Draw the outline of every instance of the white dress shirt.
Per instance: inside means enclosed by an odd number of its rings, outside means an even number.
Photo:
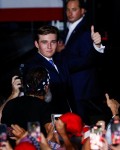
[[[78,20],[77,21],[73,23],[69,23],[69,21],[67,24],[69,31],[66,38],[65,44],[65,46],[71,34],[75,28],[83,18],[84,16]]]

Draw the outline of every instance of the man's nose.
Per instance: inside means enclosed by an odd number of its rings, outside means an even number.
[[[51,48],[51,43],[48,43],[47,46],[49,48]]]
[[[72,11],[70,10],[66,13],[70,16],[72,13]]]

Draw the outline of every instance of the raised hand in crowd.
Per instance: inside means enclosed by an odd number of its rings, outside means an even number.
[[[12,79],[12,83],[11,81],[12,87],[12,92],[10,96],[9,95],[8,100],[11,99],[15,98],[15,97],[19,96],[20,92],[20,87],[21,89],[22,85],[20,78],[17,77],[19,76],[13,76]]]
[[[41,133],[41,137],[40,148],[43,150],[51,150],[51,149],[43,133]]]
[[[70,140],[68,133],[67,134],[65,123],[61,120],[59,119],[55,121],[55,123],[56,129],[59,134],[62,138],[64,142],[64,146],[66,150],[75,150],[75,149],[71,141]]]
[[[106,97],[107,105],[111,110],[113,116],[117,114],[119,114],[119,109],[120,105],[118,101],[114,99],[110,99],[109,95],[106,93],[105,95]],[[117,117],[118,117],[118,116],[117,115]]]
[[[16,140],[16,144],[18,145],[19,143],[24,142],[24,137],[26,141],[26,138],[28,134],[28,132],[24,129],[18,125],[16,124],[14,125],[13,123],[11,126],[13,130],[12,131],[12,132],[14,136],[14,137],[11,138]],[[39,142],[41,150],[51,150],[51,149],[48,143],[47,142],[47,141],[43,133],[41,132],[40,134],[41,138],[40,142]],[[30,141],[29,138],[28,141]]]
[[[7,102],[12,99],[18,97],[20,93],[20,88],[22,87],[21,80],[17,77],[19,76],[13,76],[12,79],[11,83],[12,85],[12,90],[11,94],[3,104],[1,105],[0,110],[0,120],[2,116],[2,111]]]
[[[60,143],[59,138],[57,132],[54,132],[54,125],[53,127],[52,123],[49,123],[46,129],[47,131],[47,141],[53,141],[58,143],[59,145]]]
[[[19,143],[20,140],[28,134],[27,131],[18,125],[16,124],[12,124],[11,126],[12,130],[13,131],[11,131],[14,136],[13,136],[10,138],[16,140],[16,143]]]

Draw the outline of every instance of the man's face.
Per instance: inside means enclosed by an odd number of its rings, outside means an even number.
[[[55,34],[48,34],[46,35],[39,35],[39,40],[37,41],[35,41],[35,46],[38,48],[38,52],[42,54],[44,56],[48,58],[51,58],[54,54],[56,50],[57,44],[57,35]]]
[[[79,2],[77,0],[75,1],[70,1],[67,3],[67,7],[66,12],[67,18],[69,22],[73,23],[82,17],[85,11],[84,9],[79,7]]]

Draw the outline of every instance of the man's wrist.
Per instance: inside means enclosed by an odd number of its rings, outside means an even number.
[[[101,47],[101,43],[96,43],[98,44],[94,43],[96,47],[100,48]]]
[[[98,51],[100,53],[104,53],[105,46],[103,46],[101,42],[100,47],[98,47],[94,42],[93,45],[96,51]]]
[[[116,117],[117,115],[119,118],[119,114],[118,113],[114,115],[113,114],[112,119]]]

